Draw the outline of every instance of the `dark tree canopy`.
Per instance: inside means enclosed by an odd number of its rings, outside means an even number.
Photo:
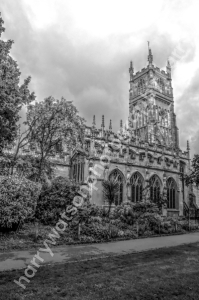
[[[11,57],[10,52],[13,42],[12,40],[4,41],[1,38],[1,36],[5,29],[3,26],[3,21],[0,14],[0,152],[1,153],[4,147],[15,140],[18,130],[18,122],[20,118],[19,113],[23,105],[30,103],[35,97],[34,93],[30,93],[28,86],[30,82],[30,77],[24,80],[24,84],[20,85],[20,71],[16,61]]]
[[[197,154],[198,155],[194,155],[194,157],[192,161],[191,170],[190,174],[186,175],[185,177],[185,181],[186,185],[192,184],[196,184],[197,187],[199,187],[199,155]]]
[[[25,123],[29,129],[28,139],[30,144],[37,148],[39,154],[40,164],[38,176],[38,181],[40,178],[44,164],[49,158],[53,153],[62,153],[66,155],[70,153],[75,147],[83,145],[85,123],[84,119],[80,117],[76,108],[70,101],[66,101],[63,97],[60,101],[52,97],[48,97],[42,101],[33,105],[32,104],[28,105],[27,120]]]

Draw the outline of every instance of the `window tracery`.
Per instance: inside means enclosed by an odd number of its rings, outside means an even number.
[[[134,173],[130,180],[131,188],[131,198],[132,202],[135,202],[142,201],[143,184],[143,180],[141,175],[137,172],[135,173]]]
[[[112,171],[109,177],[109,179],[113,179],[118,181],[119,187],[119,191],[117,195],[115,195],[114,204],[116,205],[120,205],[122,203],[123,199],[123,177],[121,173],[117,170],[113,170],[115,171]]]
[[[153,175],[150,179],[149,181],[150,191],[150,197],[151,201],[155,202],[156,204],[160,198],[160,194],[161,184],[159,177],[157,175]]]
[[[71,175],[72,179],[76,181],[77,182],[84,182],[84,157],[82,155],[78,154],[73,158],[71,168]]]
[[[176,207],[176,184],[173,178],[169,178],[167,181],[167,208],[171,209],[175,209]]]

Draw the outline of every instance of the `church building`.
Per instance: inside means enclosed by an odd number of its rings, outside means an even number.
[[[148,66],[135,74],[133,64],[131,61],[129,70],[130,78],[129,101],[129,112],[128,125],[123,126],[122,121],[120,121],[120,130],[116,133],[112,131],[112,125],[110,120],[109,128],[105,130],[104,117],[102,115],[102,121],[101,128],[97,128],[94,115],[92,127],[87,127],[86,129],[84,149],[76,149],[71,158],[69,165],[69,177],[82,184],[89,186],[90,200],[91,202],[101,206],[106,205],[103,195],[102,180],[112,178],[117,178],[119,185],[119,193],[115,198],[115,205],[128,201],[136,202],[142,200],[144,187],[149,186],[148,190],[151,201],[156,202],[161,193],[166,192],[167,196],[167,207],[163,211],[163,215],[168,216],[173,215],[178,216],[183,215],[189,198],[190,190],[181,179],[181,174],[187,173],[190,167],[190,151],[188,141],[187,144],[187,151],[183,152],[179,146],[179,132],[176,122],[176,116],[174,110],[174,100],[171,73],[171,69],[169,61],[167,62],[166,71],[160,69],[153,64],[153,57],[151,49],[148,51]]]
[[[193,199],[192,203],[194,211],[198,211],[199,201],[199,192],[195,192],[194,187],[186,186],[183,179],[183,174],[188,174],[190,167],[190,150],[188,141],[187,143],[187,151],[183,152],[179,146],[179,131],[176,122],[176,116],[174,110],[174,100],[171,73],[171,69],[169,61],[167,62],[166,71],[160,69],[153,64],[153,57],[151,49],[149,47],[148,60],[148,66],[135,74],[133,65],[130,61],[129,76],[130,74],[129,101],[129,114],[128,121],[124,126],[120,120],[120,130],[113,133],[111,119],[108,129],[105,128],[104,116],[102,116],[101,128],[97,128],[94,115],[92,127],[86,127],[85,134],[84,144],[82,148],[77,148],[69,155],[65,151],[65,155],[60,155],[60,153],[55,153],[51,159],[56,166],[58,176],[67,177],[77,182],[88,191],[91,203],[101,206],[107,205],[103,195],[103,188],[102,183],[104,179],[117,178],[119,185],[119,192],[115,199],[115,206],[128,201],[136,202],[146,199],[157,202],[161,194],[167,195],[167,206],[163,210],[163,215],[168,216],[181,216],[186,214],[190,207],[190,199]],[[31,149],[22,149],[22,152],[30,152]]]

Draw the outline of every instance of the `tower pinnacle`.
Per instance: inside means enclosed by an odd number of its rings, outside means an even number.
[[[105,128],[104,119],[104,115],[102,115],[102,123],[101,127],[104,129]]]
[[[129,73],[133,73],[132,74],[134,73],[133,62],[131,60],[130,63]]]
[[[167,71],[168,77],[171,78],[171,66],[168,58],[167,63],[166,69]]]
[[[95,114],[93,117],[93,124],[92,122],[93,126],[94,128],[96,124],[95,119]]]
[[[112,121],[110,119],[109,131],[112,131]]]
[[[190,147],[188,139],[187,142],[187,151],[190,151]]]
[[[134,80],[133,79],[133,76],[134,72],[133,63],[134,62],[130,61],[130,69],[129,67],[130,81]]]
[[[148,56],[149,66],[152,66],[153,58],[152,52],[149,45],[149,40],[148,42],[148,54],[149,52]]]

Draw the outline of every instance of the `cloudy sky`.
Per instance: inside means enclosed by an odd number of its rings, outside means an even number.
[[[154,59],[154,64],[164,70],[169,56],[172,62],[172,79],[177,120],[180,131],[180,144],[182,149],[186,149],[186,140],[189,139],[192,151],[192,155],[199,152],[199,20],[198,16],[199,8],[199,1],[182,0],[61,0],[0,0],[0,10],[5,23],[6,31],[3,35],[3,39],[11,39],[15,41],[11,54],[18,62],[22,75],[22,79],[30,75],[32,79],[30,89],[35,92],[38,102],[51,95],[57,98],[64,97],[69,100],[73,100],[81,115],[85,117],[89,126],[92,122],[92,117],[95,113],[97,124],[100,128],[102,114],[105,114],[105,125],[108,126],[109,120],[112,119],[113,129],[118,130],[120,118],[125,122],[128,118],[129,62],[133,59],[135,71],[139,70],[147,65],[147,41],[150,41]]]

